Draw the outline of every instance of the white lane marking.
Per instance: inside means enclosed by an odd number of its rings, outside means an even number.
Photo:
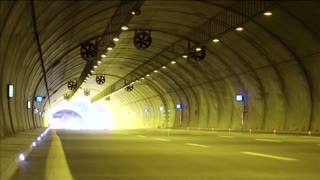
[[[156,140],[165,141],[169,141],[169,140],[161,138],[156,138]]]
[[[73,180],[73,178],[68,165],[63,148],[62,144],[55,130],[52,130],[52,139],[49,151],[47,161],[46,159],[45,178],[47,180],[55,180],[60,179],[69,180]]]
[[[144,137],[146,136],[140,135],[135,135],[138,137]]]
[[[234,136],[220,136],[218,137],[228,138],[232,138]]]
[[[241,152],[241,153],[249,155],[264,157],[269,158],[281,160],[292,161],[297,161],[297,159],[285,157],[278,156],[265,154],[250,152]]]
[[[197,144],[189,143],[184,143],[187,145],[201,147],[210,147],[206,145]]]
[[[254,140],[261,141],[274,142],[283,142],[279,140],[265,139],[256,139]]]

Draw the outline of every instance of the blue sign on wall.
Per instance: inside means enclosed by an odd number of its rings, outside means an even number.
[[[43,101],[43,97],[41,96],[36,96],[35,99],[36,102],[42,102]]]
[[[243,95],[239,94],[237,94],[236,97],[236,101],[243,101],[244,99]]]

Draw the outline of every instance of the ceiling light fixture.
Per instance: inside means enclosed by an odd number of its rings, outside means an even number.
[[[133,9],[131,12],[132,15],[136,15],[137,16],[141,14],[141,11],[138,9]]]
[[[155,73],[159,72],[157,71],[159,70],[154,70]]]
[[[220,41],[219,40],[218,38],[214,38],[212,41],[216,43]]]
[[[165,67],[167,66],[162,66],[163,69],[167,68]]]
[[[236,31],[243,31],[244,28],[240,26],[236,28]]]
[[[122,27],[121,25],[121,29],[125,31],[129,29],[127,25],[123,25]]]
[[[148,77],[151,75],[149,74],[145,75]]]
[[[188,55],[182,55],[182,59],[183,57],[184,59],[188,58]]]
[[[98,66],[96,65],[95,65],[93,66],[95,70]]]
[[[100,64],[103,62],[100,60],[98,60],[97,63]]]
[[[94,70],[90,70],[91,73],[94,73]]]
[[[197,51],[201,51],[201,49],[202,48],[198,47],[194,49]]]
[[[175,64],[176,62],[175,61],[171,61],[171,64]]]
[[[117,42],[121,39],[119,37],[115,37],[114,36],[113,41]]]
[[[271,16],[272,14],[272,12],[270,11],[266,11],[262,14],[266,16]]]
[[[102,54],[101,57],[104,58],[108,56],[106,54]]]

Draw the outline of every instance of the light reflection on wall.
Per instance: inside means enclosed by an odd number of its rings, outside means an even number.
[[[63,129],[111,129],[112,125],[112,118],[110,113],[107,108],[102,105],[103,104],[97,103],[91,104],[89,98],[85,97],[75,97],[68,103],[65,99],[57,104],[51,109],[49,117],[49,123],[52,128]]]

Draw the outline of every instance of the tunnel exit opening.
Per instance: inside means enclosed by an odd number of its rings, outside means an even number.
[[[93,130],[110,129],[112,128],[112,116],[108,108],[98,102],[91,105],[90,99],[87,97],[75,97],[69,102],[63,100],[58,103],[50,110],[48,119],[48,123],[52,128],[59,129],[65,129],[82,130],[89,129]]]

